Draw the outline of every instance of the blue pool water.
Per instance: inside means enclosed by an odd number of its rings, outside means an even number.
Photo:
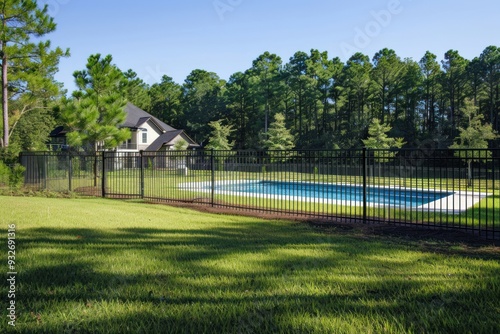
[[[255,182],[245,182],[226,184],[220,184],[215,186],[215,191],[222,192],[243,193],[265,195],[280,195],[286,197],[296,197],[307,198],[311,200],[336,200],[352,202],[363,202],[363,187],[355,185],[320,184],[300,182],[263,181]],[[435,201],[453,194],[449,192],[418,190],[413,189],[373,187],[367,186],[367,203],[373,203],[394,206],[417,207]]]

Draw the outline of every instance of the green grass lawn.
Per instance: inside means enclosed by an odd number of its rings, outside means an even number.
[[[183,209],[137,202],[96,199],[61,199],[14,197],[0,197],[2,237],[2,249],[7,249],[6,231],[9,224],[16,224],[17,316],[16,331],[26,333],[44,332],[49,333],[291,333],[500,333],[500,252],[496,247],[391,236],[374,236],[357,229],[347,230],[339,228],[319,229],[304,223],[210,214]],[[0,333],[8,327],[6,313],[7,287],[2,285],[4,303]]]

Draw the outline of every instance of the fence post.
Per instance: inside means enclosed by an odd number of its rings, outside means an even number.
[[[364,147],[362,150],[362,164],[363,172],[362,170],[363,176],[363,224],[366,224],[367,220],[367,149]]]
[[[98,153],[96,150],[96,153],[94,155],[93,174],[94,172],[94,187],[97,187],[98,183],[97,184],[98,172]],[[104,158],[104,151],[101,152],[103,152],[102,155]]]
[[[141,199],[144,199],[144,191],[145,183],[144,166],[144,158],[143,160],[144,153],[143,155],[144,151],[142,150],[139,152],[140,156],[140,195]]]
[[[43,163],[43,179],[44,181],[43,186],[44,190],[48,190],[48,180],[47,182],[48,175],[49,161],[48,163],[49,157],[48,155],[44,153],[43,158],[44,156]]]
[[[105,151],[102,151],[102,170],[101,185],[101,189],[102,197],[105,198],[106,196],[106,168],[105,155]],[[97,152],[96,154],[96,162],[97,160]]]
[[[20,152],[19,154],[18,161],[19,165],[25,167],[24,177],[23,184],[23,186],[27,186],[26,185],[28,178],[28,167],[26,163],[26,166],[23,165],[23,152]]]
[[[211,205],[213,208],[214,204],[214,200],[215,184],[215,166],[214,149],[211,149],[211,154],[210,158],[211,164]]]
[[[72,190],[72,158],[71,153],[68,152],[67,154],[68,166],[68,186],[70,193]]]

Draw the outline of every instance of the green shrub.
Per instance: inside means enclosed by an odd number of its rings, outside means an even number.
[[[10,168],[2,161],[0,161],[0,187],[8,186],[13,189],[18,189],[22,187],[24,183],[24,176],[25,168],[19,164],[15,164]]]
[[[0,161],[0,187],[5,186],[9,184],[10,174],[11,176],[11,171],[9,168],[4,162]]]
[[[9,187],[17,189],[23,186],[24,182],[24,177],[25,167],[19,164],[15,164],[12,168],[12,169],[9,176]]]

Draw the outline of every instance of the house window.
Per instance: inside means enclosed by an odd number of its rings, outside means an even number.
[[[147,132],[142,132],[142,143],[145,144],[148,142],[147,136]]]

